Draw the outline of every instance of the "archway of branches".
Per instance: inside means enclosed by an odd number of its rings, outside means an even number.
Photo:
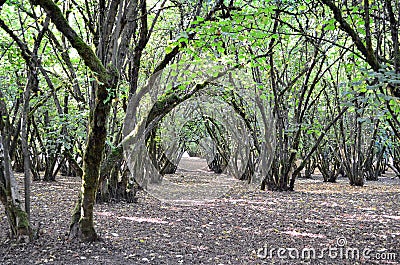
[[[273,120],[269,110],[269,102],[262,99],[255,83],[243,79],[247,74],[234,75],[225,69],[218,69],[219,73],[215,74],[219,79],[206,75],[198,69],[194,72],[200,75],[186,83],[178,79],[169,80],[171,73],[163,73],[151,80],[147,96],[144,92],[141,99],[133,98],[127,110],[137,110],[131,113],[130,123],[126,124],[124,129],[126,133],[124,150],[132,176],[138,184],[156,196],[169,199],[174,192],[169,191],[159,192],[163,188],[176,184],[170,182],[166,175],[176,174],[184,153],[196,156],[205,161],[207,170],[214,173],[211,180],[207,182],[215,190],[219,190],[212,196],[206,193],[206,197],[219,197],[240,179],[249,182],[260,182],[270,167],[274,143]],[[186,191],[178,195],[182,197],[188,195]],[[211,188],[203,185],[206,190]]]

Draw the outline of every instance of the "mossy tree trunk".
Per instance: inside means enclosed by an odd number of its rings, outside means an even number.
[[[98,184],[101,162],[102,160],[107,132],[106,128],[108,115],[110,111],[110,104],[106,102],[107,96],[107,87],[103,85],[98,87],[96,98],[95,109],[89,119],[90,120],[87,144],[83,159],[83,175],[82,179],[80,207],[78,209],[80,212],[80,217],[79,221],[73,220],[71,227],[71,237],[75,238],[76,237],[84,241],[92,241],[97,240],[97,235],[94,228],[93,217],[93,211]]]
[[[94,106],[89,117],[89,121],[88,136],[84,153],[82,184],[79,199],[73,213],[70,229],[70,239],[77,238],[82,241],[96,241],[98,237],[94,227],[93,218],[93,211],[96,193],[98,187],[100,167],[103,155],[107,133],[107,119],[109,115],[111,107],[111,103],[118,80],[118,75],[111,66],[107,69],[88,44],[86,44],[72,28],[62,13],[59,7],[52,0],[33,0],[32,3],[42,7],[60,32],[67,38],[71,45],[75,48],[87,67],[94,73],[98,82],[93,88],[94,96]]]

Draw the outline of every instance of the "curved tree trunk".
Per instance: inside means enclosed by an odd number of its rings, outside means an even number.
[[[98,237],[94,227],[93,218],[93,210],[99,178],[100,169],[107,133],[107,119],[110,112],[112,99],[118,80],[118,75],[115,70],[110,67],[108,71],[93,51],[90,46],[85,43],[71,27],[58,6],[52,0],[32,0],[33,4],[41,6],[46,12],[58,29],[68,40],[77,51],[87,67],[95,73],[98,84],[93,87],[93,91],[95,95],[94,102],[94,107],[89,118],[89,123],[87,143],[83,159],[83,168],[82,185],[79,199],[74,211],[70,228],[70,239],[78,238],[83,241],[96,241]]]

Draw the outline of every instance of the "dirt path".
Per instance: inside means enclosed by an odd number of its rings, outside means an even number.
[[[95,218],[97,230],[104,241],[89,244],[66,242],[65,238],[71,210],[79,188],[79,179],[60,177],[56,183],[32,183],[32,221],[37,224],[40,220],[42,226],[40,238],[31,244],[15,245],[6,238],[7,224],[4,214],[0,215],[0,264],[304,264],[400,264],[400,183],[398,179],[383,179],[377,182],[368,182],[364,188],[349,187],[345,179],[335,184],[323,183],[320,179],[312,180],[298,180],[295,192],[287,193],[264,192],[238,185],[225,196],[214,201],[194,203],[190,206],[163,203],[144,193],[139,193],[139,202],[135,204],[103,204],[95,206],[96,211]],[[310,260],[302,259],[301,253],[306,254],[313,249],[317,257]],[[372,260],[371,257],[380,257],[393,258],[390,253],[397,254],[395,260]],[[287,251],[279,256],[277,252],[278,247]],[[359,252],[359,257],[350,258],[354,251]],[[349,254],[346,259],[344,252],[349,250]],[[361,255],[366,250],[368,255]]]
[[[209,170],[206,160],[196,157],[182,157],[175,174],[168,174],[163,177],[162,183],[158,184],[150,184],[147,189],[147,190],[151,195],[165,203],[168,203],[184,205],[190,205],[203,202],[209,202],[221,197],[235,185],[239,183],[238,180],[225,174],[216,174]]]

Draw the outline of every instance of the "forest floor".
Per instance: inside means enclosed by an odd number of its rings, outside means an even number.
[[[32,222],[36,225],[40,222],[40,237],[33,242],[26,244],[18,244],[6,238],[8,229],[4,208],[0,208],[0,264],[269,264],[400,264],[400,178],[382,177],[379,181],[369,182],[363,187],[350,187],[346,179],[341,179],[336,183],[323,183],[320,177],[316,176],[312,179],[299,179],[294,192],[276,192],[260,191],[251,186],[236,185],[226,194],[218,199],[207,201],[197,201],[189,205],[163,202],[144,192],[138,192],[138,203],[121,203],[99,204],[95,206],[95,222],[101,241],[93,243],[70,242],[66,240],[71,211],[78,194],[80,179],[60,176],[56,182],[33,182],[32,187]]]

